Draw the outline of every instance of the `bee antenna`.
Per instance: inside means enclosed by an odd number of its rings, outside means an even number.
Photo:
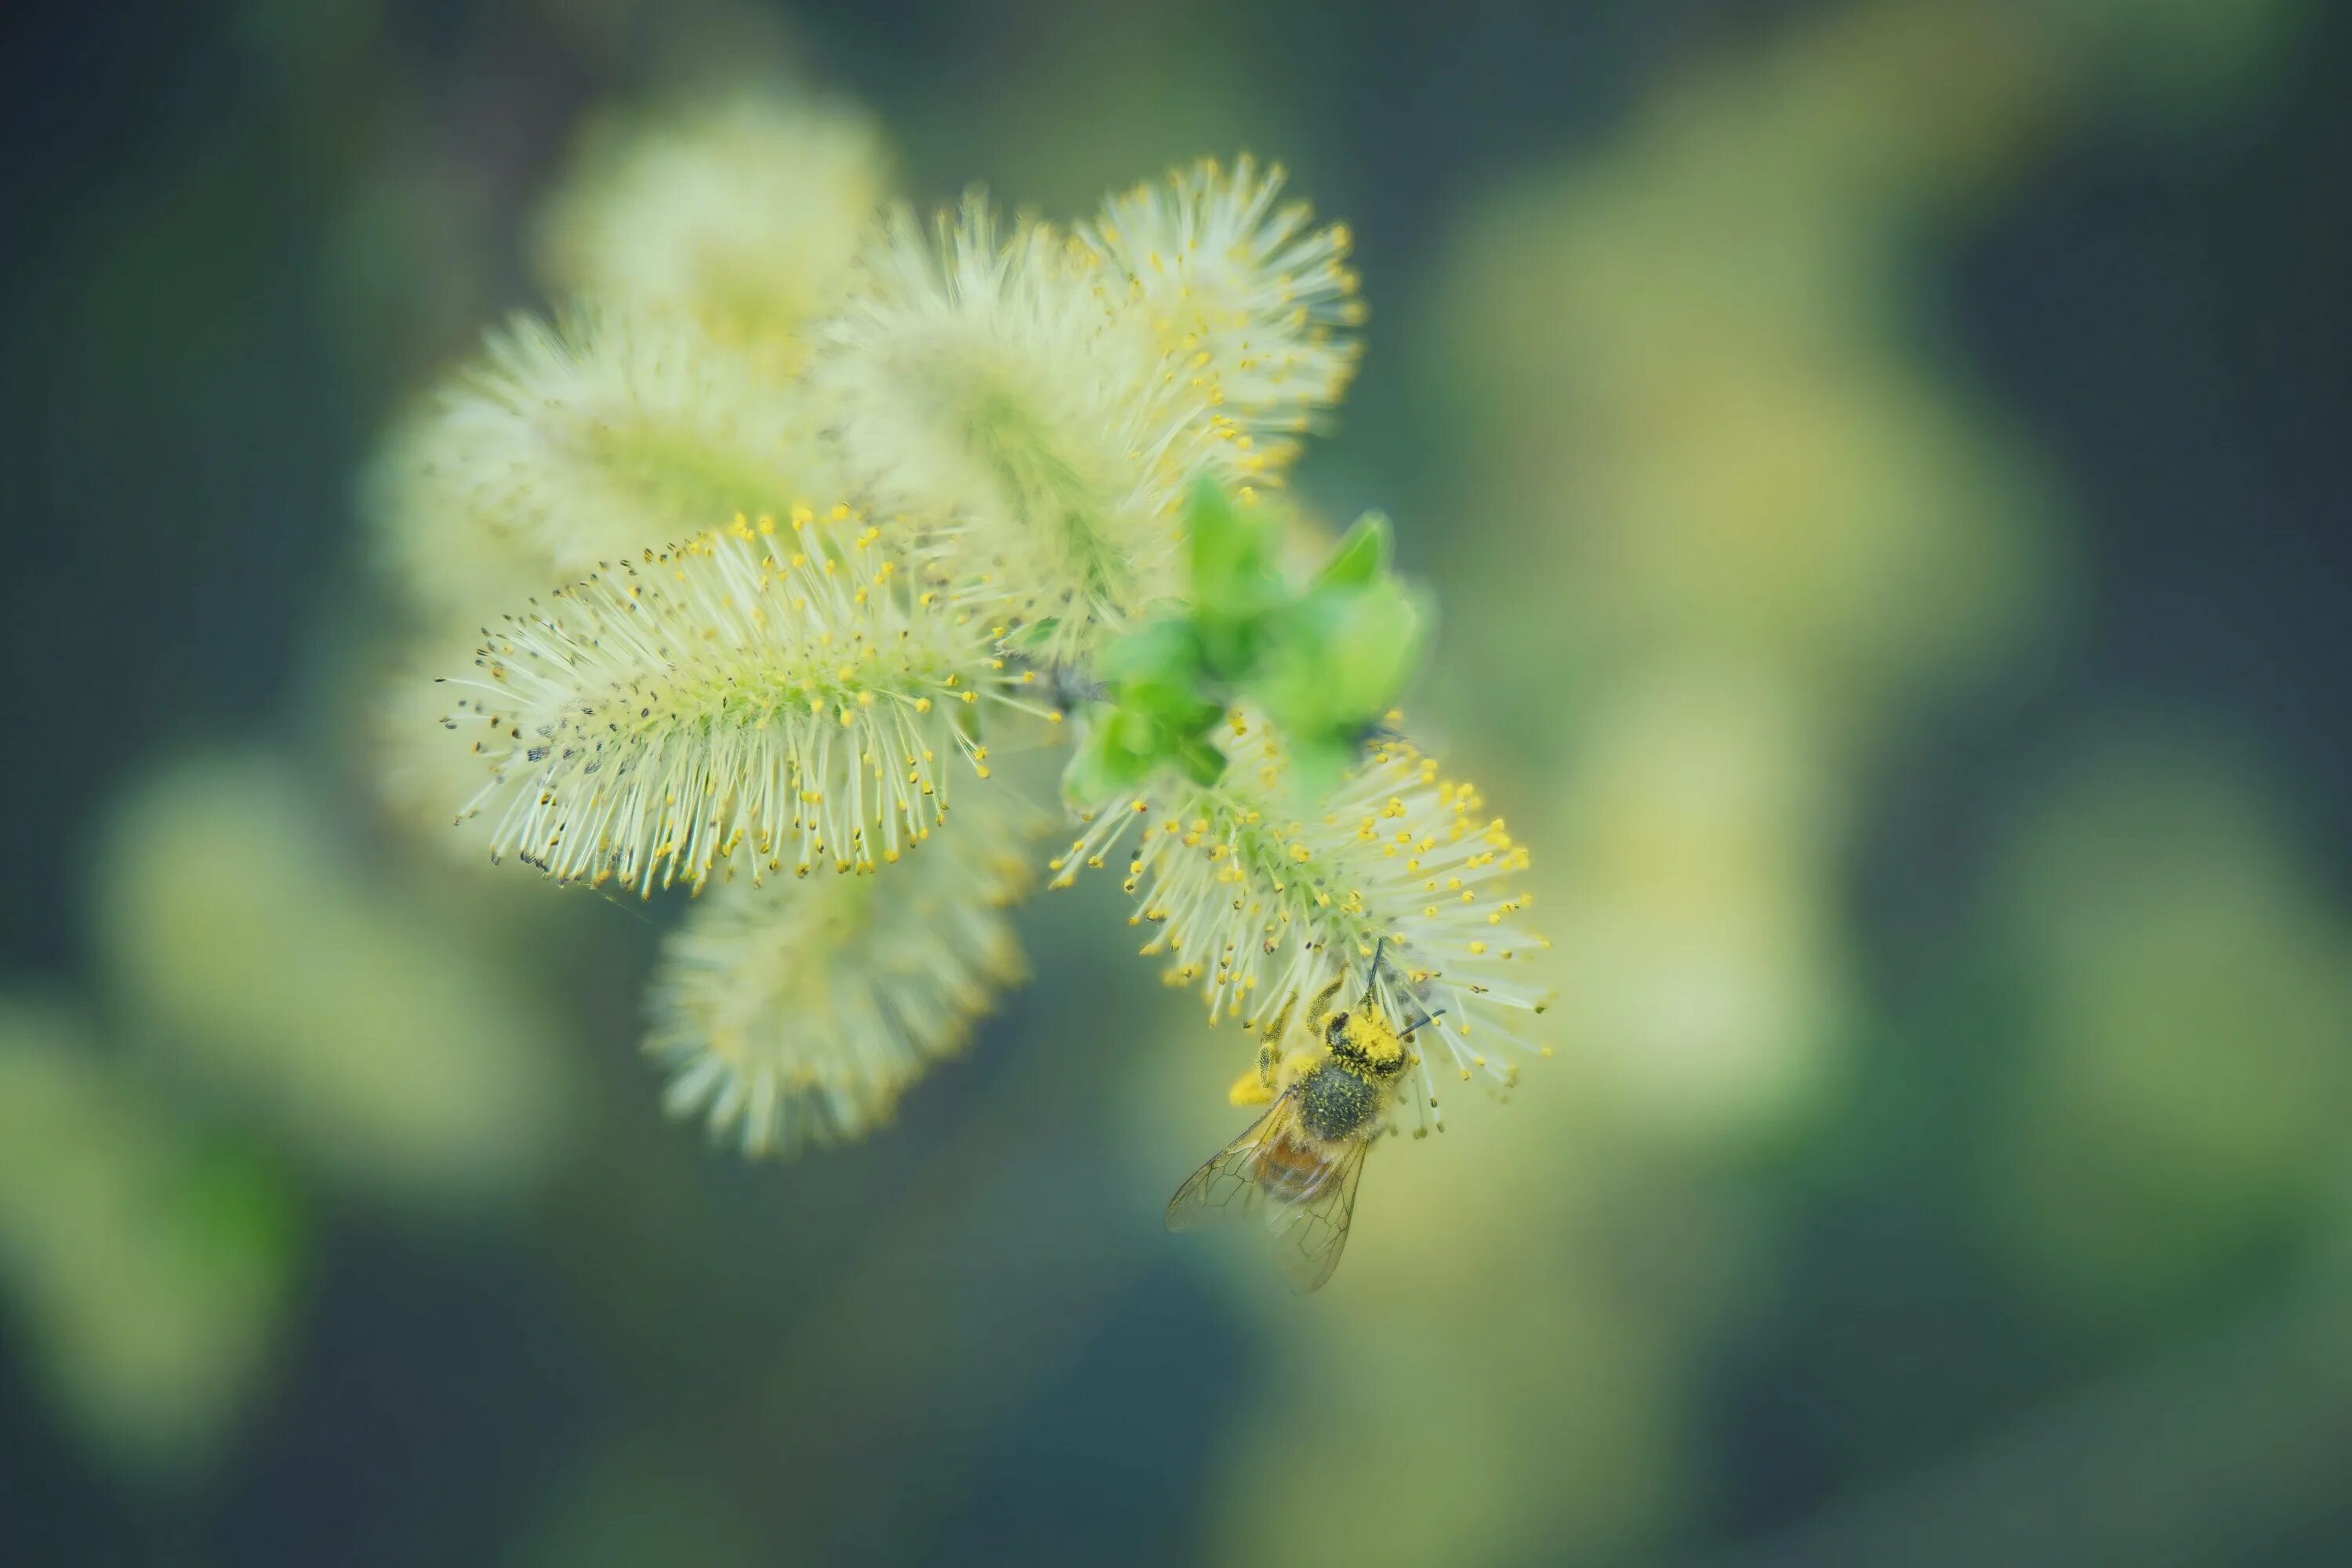
[[[1383,935],[1376,944],[1376,950],[1368,971],[1366,995],[1368,1001],[1372,997],[1377,988],[1378,978],[1384,954],[1386,939]]]
[[[1402,1032],[1400,1038],[1408,1039],[1420,1028],[1444,1016],[1446,1009],[1441,1009],[1434,1012],[1425,1014],[1421,1019]]]

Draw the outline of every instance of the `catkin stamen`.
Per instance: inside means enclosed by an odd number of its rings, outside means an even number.
[[[785,542],[739,521],[735,526],[601,572],[488,635],[460,707],[490,717],[503,743],[489,749],[491,776],[464,813],[494,812],[493,854],[515,853],[562,880],[609,876],[643,892],[680,881],[698,889],[748,845],[757,868],[804,869],[829,857],[838,869],[863,870],[921,840],[945,816],[951,783],[941,756],[971,754],[977,704],[996,705],[1010,681],[985,630],[958,617],[950,598],[919,604],[880,570],[889,557],[823,541]]]

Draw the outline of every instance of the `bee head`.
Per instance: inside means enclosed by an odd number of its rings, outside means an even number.
[[[1409,1055],[1403,1040],[1373,1006],[1367,1005],[1331,1014],[1325,1026],[1325,1040],[1333,1060],[1364,1077],[1380,1080],[1394,1077],[1403,1070]]]

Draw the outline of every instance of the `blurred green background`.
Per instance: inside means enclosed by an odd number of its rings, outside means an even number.
[[[0,498],[9,547],[0,722],[0,1560],[11,1563],[2330,1563],[2352,1557],[2352,616],[2348,11],[2288,0],[1675,0],[1333,8],[1271,4],[398,5],[365,0],[99,8],[33,1],[0,20]],[[1322,1296],[1293,1300],[1251,1256],[1161,1234],[1165,1194],[1230,1131],[1234,1047],[1100,941],[1118,898],[1106,878],[1024,913],[1037,978],[871,1141],[787,1165],[748,1165],[661,1117],[637,998],[671,905],[638,908],[454,865],[382,801],[370,747],[393,617],[353,519],[354,478],[383,424],[504,310],[530,306],[531,214],[601,110],[711,92],[749,77],[870,107],[925,205],[975,182],[1055,216],[1196,153],[1256,149],[1356,232],[1370,317],[1364,374],[1298,484],[1328,516],[1382,506],[1446,616],[1412,715],[1534,847],[1559,1050],[1506,1109],[1465,1100],[1443,1140],[1390,1146],[1367,1177],[1349,1264]]]

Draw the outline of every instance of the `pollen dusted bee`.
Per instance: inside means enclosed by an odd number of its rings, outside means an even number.
[[[1374,999],[1380,961],[1377,954],[1363,998],[1352,1007],[1329,1010],[1346,978],[1335,978],[1307,1005],[1317,1047],[1284,1056],[1281,1043],[1291,1016],[1288,1006],[1263,1031],[1258,1067],[1234,1087],[1235,1104],[1271,1104],[1260,1119],[1185,1182],[1167,1206],[1166,1224],[1172,1232],[1202,1229],[1245,1215],[1259,1215],[1276,1239],[1278,1258],[1294,1288],[1304,1294],[1321,1287],[1336,1268],[1347,1238],[1359,1181],[1370,1143],[1385,1130],[1399,1084],[1414,1060],[1407,1042],[1428,1017],[1400,1032],[1383,1015]]]

